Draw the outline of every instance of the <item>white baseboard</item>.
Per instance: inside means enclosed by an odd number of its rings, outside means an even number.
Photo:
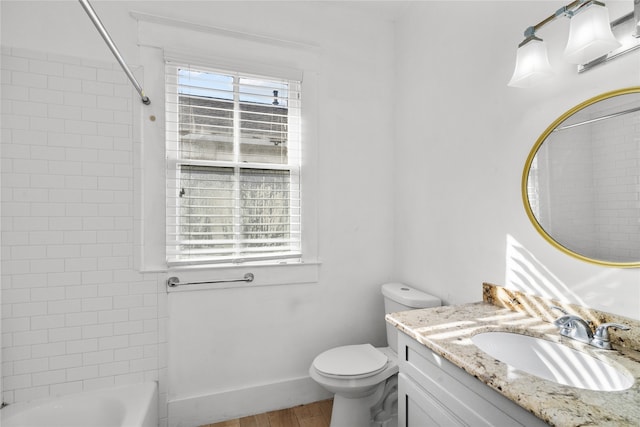
[[[168,427],[194,427],[255,414],[292,407],[299,405],[331,398],[333,396],[309,377],[302,377],[284,381],[240,389],[220,392],[199,396],[172,400],[168,402]]]

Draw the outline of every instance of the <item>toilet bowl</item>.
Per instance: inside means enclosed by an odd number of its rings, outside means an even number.
[[[335,394],[330,427],[397,427],[397,375],[398,370],[397,349],[397,329],[387,327],[387,338],[390,346],[377,348],[369,344],[348,345],[330,349],[318,355],[314,360],[309,370],[310,375],[320,386]],[[390,283],[382,286],[382,292],[385,298],[385,309],[386,313],[441,305],[440,299],[399,283]]]
[[[375,348],[369,344],[353,345],[334,348],[323,353],[315,358],[310,371],[311,377],[326,389],[334,393],[339,393],[349,398],[356,398],[372,394],[381,383],[391,376],[398,372],[397,357],[390,348]]]
[[[310,369],[310,376],[319,384],[334,394],[331,427],[346,427],[369,426],[376,415],[371,413],[371,408],[377,405],[382,406],[385,399],[391,391],[385,392],[387,380],[395,376],[398,371],[397,355],[388,347],[382,348],[376,348],[368,344],[337,347],[329,350],[316,357]],[[393,416],[397,415],[397,411],[388,411],[388,419],[380,422],[390,421]],[[377,425],[393,426],[389,422]]]

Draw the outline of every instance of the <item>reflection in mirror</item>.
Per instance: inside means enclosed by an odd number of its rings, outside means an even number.
[[[623,267],[640,267],[640,86],[607,93],[591,99],[575,107],[556,120],[540,137],[528,158],[523,175],[523,198],[527,212],[534,225],[549,242],[565,252],[581,259],[599,264]]]

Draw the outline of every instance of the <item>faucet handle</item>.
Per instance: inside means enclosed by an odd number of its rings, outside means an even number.
[[[577,319],[577,316],[574,316],[568,313],[568,311],[560,307],[556,306],[550,306],[550,308],[560,311],[563,315],[555,319],[553,323],[556,327],[566,329],[572,327],[572,320]]]
[[[592,340],[590,344],[594,346],[602,349],[611,350],[612,348],[608,331],[608,328],[611,327],[622,330],[630,330],[631,328],[626,325],[615,323],[604,323],[597,327]]]

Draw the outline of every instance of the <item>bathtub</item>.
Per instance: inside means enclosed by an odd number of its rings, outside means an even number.
[[[28,402],[23,402],[9,405],[1,410],[1,419],[0,426],[6,427],[158,427],[158,405],[157,384],[153,382],[138,384],[105,389]]]

